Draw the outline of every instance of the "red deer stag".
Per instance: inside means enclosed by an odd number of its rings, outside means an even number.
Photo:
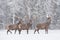
[[[27,35],[28,33],[29,28],[32,26],[32,20],[29,20],[29,23],[25,24],[24,23],[20,24],[19,25],[19,34],[20,34],[22,30],[27,30]]]
[[[45,33],[49,34],[48,33],[48,27],[51,23],[51,17],[48,17],[47,20],[48,21],[44,23],[40,23],[36,25],[36,30],[35,28],[34,35],[36,31],[37,31],[39,35],[39,29],[45,29]]]
[[[8,34],[8,32],[13,33],[9,30],[15,30],[15,34],[17,29],[18,30],[19,29],[18,25],[22,23],[22,19],[16,24],[9,25],[6,27],[7,31],[7,35]]]

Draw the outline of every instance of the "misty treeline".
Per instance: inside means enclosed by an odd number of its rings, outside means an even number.
[[[16,17],[22,18],[25,22],[26,18],[23,18],[28,15],[31,20],[33,17],[34,16],[38,17],[34,20],[32,27],[33,25],[33,29],[35,27],[37,23],[41,23],[46,21],[46,16],[48,15],[52,17],[52,21],[50,27],[49,25],[49,29],[60,29],[60,0],[0,0],[0,29],[4,29],[6,25],[11,24],[15,24],[20,20]]]

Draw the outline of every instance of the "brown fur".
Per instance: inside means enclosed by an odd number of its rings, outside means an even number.
[[[25,24],[23,23],[19,25],[19,35],[21,32],[21,30],[27,30],[27,35],[28,33],[29,28],[32,26],[32,20],[29,20],[29,23]]]
[[[45,29],[45,32],[48,33],[48,26],[50,25],[51,21],[51,17],[49,17],[48,16],[47,21],[48,22],[42,23],[37,24],[36,28],[34,32],[35,34],[36,30],[39,34],[39,29]]]
[[[13,33],[9,30],[15,30],[15,34],[17,29],[18,31],[19,27],[18,25],[22,23],[22,19],[16,24],[9,25],[6,27],[7,31],[7,35],[9,31],[11,33]]]

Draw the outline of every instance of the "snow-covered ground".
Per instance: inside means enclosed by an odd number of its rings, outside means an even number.
[[[26,33],[26,29],[24,32],[24,29],[20,35],[18,34],[18,30],[16,34],[15,35],[13,30],[11,35],[10,32],[7,36],[6,30],[0,30],[0,40],[60,40],[60,30],[49,30],[48,35],[47,33],[46,35],[44,30],[40,30],[40,34],[39,35],[36,31],[36,34],[34,34],[34,30],[29,30],[29,34]]]

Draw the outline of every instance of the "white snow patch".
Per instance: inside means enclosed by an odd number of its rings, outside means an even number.
[[[36,34],[34,34],[34,30],[29,30],[29,34],[27,34],[26,30],[22,30],[21,34],[19,36],[18,30],[15,35],[13,30],[11,35],[10,32],[7,36],[6,30],[2,30],[1,32],[0,30],[0,40],[60,40],[60,30],[49,30],[48,34],[45,34],[45,31],[43,30],[38,31],[41,33],[39,35],[36,31]]]

